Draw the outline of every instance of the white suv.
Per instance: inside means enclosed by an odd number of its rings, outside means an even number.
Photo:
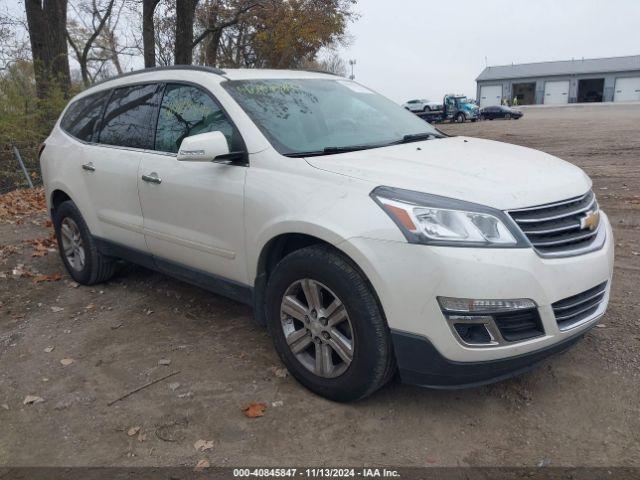
[[[74,97],[50,135],[40,157],[46,192],[64,263],[73,279],[87,286],[110,278],[120,260],[132,261],[254,306],[256,321],[267,325],[281,359],[296,379],[318,394],[343,402],[363,398],[382,386],[398,371],[403,381],[433,388],[458,388],[495,381],[526,370],[541,359],[571,346],[603,315],[608,301],[613,264],[613,239],[610,225],[591,191],[591,180],[578,168],[543,152],[491,141],[445,135],[397,105],[357,83],[331,75],[298,71],[232,70],[180,67],[134,72],[95,86]]]

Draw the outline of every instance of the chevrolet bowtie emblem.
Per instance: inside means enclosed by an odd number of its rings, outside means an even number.
[[[585,216],[580,219],[580,229],[587,229],[593,231],[598,227],[599,221],[600,216],[599,211],[588,211]]]

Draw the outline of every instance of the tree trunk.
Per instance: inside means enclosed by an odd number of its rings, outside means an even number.
[[[195,10],[198,0],[177,0],[176,7],[176,26],[174,63],[177,65],[191,65],[192,61],[193,37]]]
[[[155,48],[155,38],[154,15],[155,8],[156,8],[160,0],[143,0],[143,40],[144,62],[145,68],[156,67]]]
[[[34,66],[37,96],[41,99],[47,98],[57,86],[66,95],[70,90],[70,74],[66,40],[67,0],[25,0],[25,7]]]

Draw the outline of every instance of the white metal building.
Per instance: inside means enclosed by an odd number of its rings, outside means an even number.
[[[640,101],[640,55],[633,56],[546,62],[500,66],[488,66],[477,78],[477,95],[481,107],[500,104],[504,100],[511,102],[517,98],[519,105],[534,104],[558,104],[590,102],[617,102]]]

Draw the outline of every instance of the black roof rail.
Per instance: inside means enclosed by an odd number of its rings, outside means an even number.
[[[342,77],[343,76],[336,73],[325,70],[317,69],[294,69],[292,70],[305,71],[303,72],[318,73],[325,74],[334,76],[338,76]]]
[[[227,72],[218,68],[206,66],[192,65],[173,65],[171,66],[163,66],[147,68],[124,73],[119,75],[102,80],[91,85],[91,87],[99,85],[109,81],[115,80],[126,77],[149,72],[180,70],[188,70],[206,72],[219,75],[223,75]]]

